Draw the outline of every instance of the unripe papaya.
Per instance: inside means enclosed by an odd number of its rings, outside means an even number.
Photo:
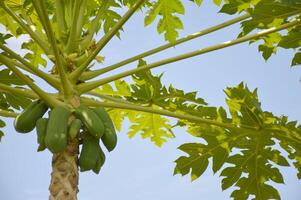
[[[99,144],[99,140],[96,138],[90,135],[85,135],[87,136],[83,139],[83,143],[79,159],[79,163],[80,169],[81,172],[91,170],[95,168],[97,161],[99,157],[99,152],[98,152],[100,147]]]
[[[42,151],[46,149],[45,140],[46,131],[47,127],[48,119],[44,118],[41,118],[37,120],[36,125],[37,137],[37,141],[39,145],[37,152],[38,151]]]
[[[71,140],[74,140],[78,134],[82,125],[82,124],[81,120],[77,119],[74,119],[71,124],[69,130],[69,136]]]
[[[101,118],[104,123],[105,127],[105,132],[101,139],[108,151],[113,151],[117,144],[117,136],[114,125],[109,115],[106,110],[102,107],[97,107],[99,108],[94,108],[93,111]]]
[[[117,137],[116,133],[111,129],[112,128],[106,127],[104,135],[101,138],[101,139],[103,143],[107,149],[109,151],[113,151],[117,144]]]
[[[49,120],[47,126],[45,139],[45,143],[48,149],[53,153],[57,153],[61,152],[65,149],[67,145],[68,127],[68,120],[70,113],[70,112],[67,108],[59,106],[59,107],[52,108],[54,109],[50,112]]]
[[[111,118],[107,112],[103,107],[96,107],[98,108],[93,108],[93,110],[102,120],[106,125],[108,127],[112,129],[115,134],[116,132],[115,127],[113,122]]]
[[[101,168],[105,162],[105,155],[101,148],[102,147],[99,147],[98,152],[98,159],[94,168],[93,167],[93,172],[97,174],[99,174]]]
[[[81,120],[84,126],[87,130],[89,134],[90,134],[96,138],[100,139],[103,136],[105,128],[103,123],[102,121],[95,112],[87,107],[83,106],[79,106],[75,111],[74,114],[77,118]]]
[[[14,126],[17,132],[22,133],[27,133],[31,131],[35,128],[37,120],[43,116],[48,109],[48,107],[43,101],[39,100],[35,100],[26,108],[24,109],[22,113],[17,116],[14,122]]]

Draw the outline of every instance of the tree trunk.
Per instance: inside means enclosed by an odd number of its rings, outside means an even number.
[[[77,160],[78,160],[78,144],[74,143],[73,144],[69,144],[67,148],[63,152],[58,154],[54,154],[52,160],[52,166],[51,181],[49,189],[50,193],[49,200],[77,200],[78,186],[78,182],[79,176]]]

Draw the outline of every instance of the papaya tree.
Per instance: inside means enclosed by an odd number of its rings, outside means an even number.
[[[267,61],[279,48],[296,50],[292,60],[292,66],[301,64],[300,42],[301,38],[301,2],[290,0],[213,0],[221,13],[233,15],[231,19],[184,37],[179,37],[179,32],[184,26],[179,16],[185,13],[184,0],[159,0],[155,1],[141,0],[0,0],[0,50],[1,75],[0,84],[1,103],[0,105],[1,127],[5,126],[6,118],[14,118],[14,127],[17,133],[37,132],[38,151],[48,150],[52,153],[52,168],[49,199],[77,199],[79,178],[79,172],[92,171],[99,174],[107,156],[115,149],[118,138],[116,133],[126,118],[131,123],[128,133],[129,138],[139,134],[159,147],[175,136],[173,129],[180,127],[196,138],[196,142],[182,144],[178,149],[186,154],[176,159],[174,173],[182,175],[190,174],[192,180],[198,179],[206,170],[211,161],[213,172],[222,175],[222,189],[235,188],[230,196],[234,199],[280,199],[280,194],[275,187],[275,183],[283,183],[283,177],[279,168],[292,165],[297,171],[297,177],[301,179],[301,126],[295,121],[289,121],[287,116],[277,116],[268,111],[263,110],[256,90],[251,90],[243,82],[235,87],[225,87],[227,107],[212,107],[194,92],[186,92],[171,86],[164,85],[162,81],[163,74],[154,74],[152,69],[243,43],[261,42],[258,48]],[[138,54],[106,67],[101,64],[109,55],[103,55],[103,50],[114,37],[122,38],[126,31],[123,27],[138,11],[143,11],[145,27],[157,22],[157,30],[166,40],[165,44]],[[241,27],[238,37],[228,41],[149,63],[144,59],[168,49],[239,23]],[[17,41],[19,37],[24,37],[20,50],[10,46],[8,41]],[[39,86],[40,81],[46,82],[50,88],[46,89]],[[202,0],[189,1],[201,6]],[[0,130],[0,139],[5,134]]]

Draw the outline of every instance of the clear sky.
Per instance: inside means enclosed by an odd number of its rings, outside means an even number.
[[[190,137],[182,128],[174,130],[177,138],[166,144],[161,148],[157,148],[147,140],[142,140],[139,136],[132,139],[127,138],[126,131],[129,124],[125,121],[123,129],[119,134],[119,142],[116,150],[109,154],[102,170],[98,176],[90,172],[80,173],[79,200],[117,200],[121,199],[142,200],[164,200],[168,199],[179,200],[187,199],[226,200],[230,199],[231,189],[222,192],[220,184],[221,179],[218,174],[214,175],[209,167],[205,174],[192,184],[189,177],[173,176],[174,160],[183,154],[176,148],[180,145],[187,142],[197,142],[197,138]],[[159,69],[153,70],[155,73],[164,72],[163,82],[167,85],[172,83],[175,87],[189,91],[198,91],[199,96],[204,98],[210,105],[217,106],[225,105],[225,96],[222,90],[228,86],[234,86],[243,81],[252,89],[259,87],[259,96],[264,110],[272,111],[276,115],[288,115],[291,120],[301,120],[301,98],[300,87],[301,68],[289,68],[292,52],[280,51],[266,63],[257,50],[257,45],[242,44],[240,45],[165,66]],[[35,133],[23,135],[15,133],[11,119],[5,129],[6,134],[0,145],[0,200],[35,200],[48,199],[48,188],[50,180],[51,165],[51,154],[47,151],[36,153],[37,146]],[[122,40],[114,39],[104,50],[102,54],[106,56],[105,65],[113,63],[164,43],[163,37],[157,35],[155,26],[143,28],[143,16],[138,12],[125,26]],[[205,2],[201,9],[187,1],[184,1],[186,5],[186,15],[182,18],[185,25],[185,31],[180,32],[182,36],[192,33],[221,22],[232,17],[216,13],[218,9],[210,2]],[[168,56],[172,56],[235,38],[238,34],[239,26],[234,26],[208,36],[203,37],[172,49],[158,55],[150,57],[147,61],[155,61]],[[286,185],[276,185],[281,193],[283,200],[299,200],[301,195],[300,184],[296,177],[296,171],[292,168],[282,168]]]

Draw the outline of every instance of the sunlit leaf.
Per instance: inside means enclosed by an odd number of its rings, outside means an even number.
[[[203,139],[198,143],[188,143],[180,146],[179,149],[187,154],[187,156],[181,156],[176,161],[175,174],[185,175],[190,174],[192,180],[199,178],[206,170],[211,160],[214,172],[221,171],[219,176],[222,176],[222,189],[225,190],[235,185],[235,189],[230,196],[235,199],[247,199],[253,195],[258,199],[280,199],[279,193],[275,188],[275,184],[271,185],[271,182],[283,184],[284,180],[278,166],[289,166],[288,159],[292,160],[298,172],[298,177],[301,178],[301,150],[300,146],[301,142],[301,126],[298,128],[296,122],[289,122],[286,117],[277,117],[268,112],[263,111],[259,102],[257,94],[257,90],[251,91],[242,83],[235,87],[226,89],[227,101],[231,118],[228,118],[224,111],[219,109],[217,120],[228,124],[229,128],[223,128],[211,125],[200,124],[182,121],[188,128],[188,132],[197,137]],[[275,149],[277,145],[276,141],[280,141],[280,146],[289,153],[288,157],[284,156],[280,151]]]

